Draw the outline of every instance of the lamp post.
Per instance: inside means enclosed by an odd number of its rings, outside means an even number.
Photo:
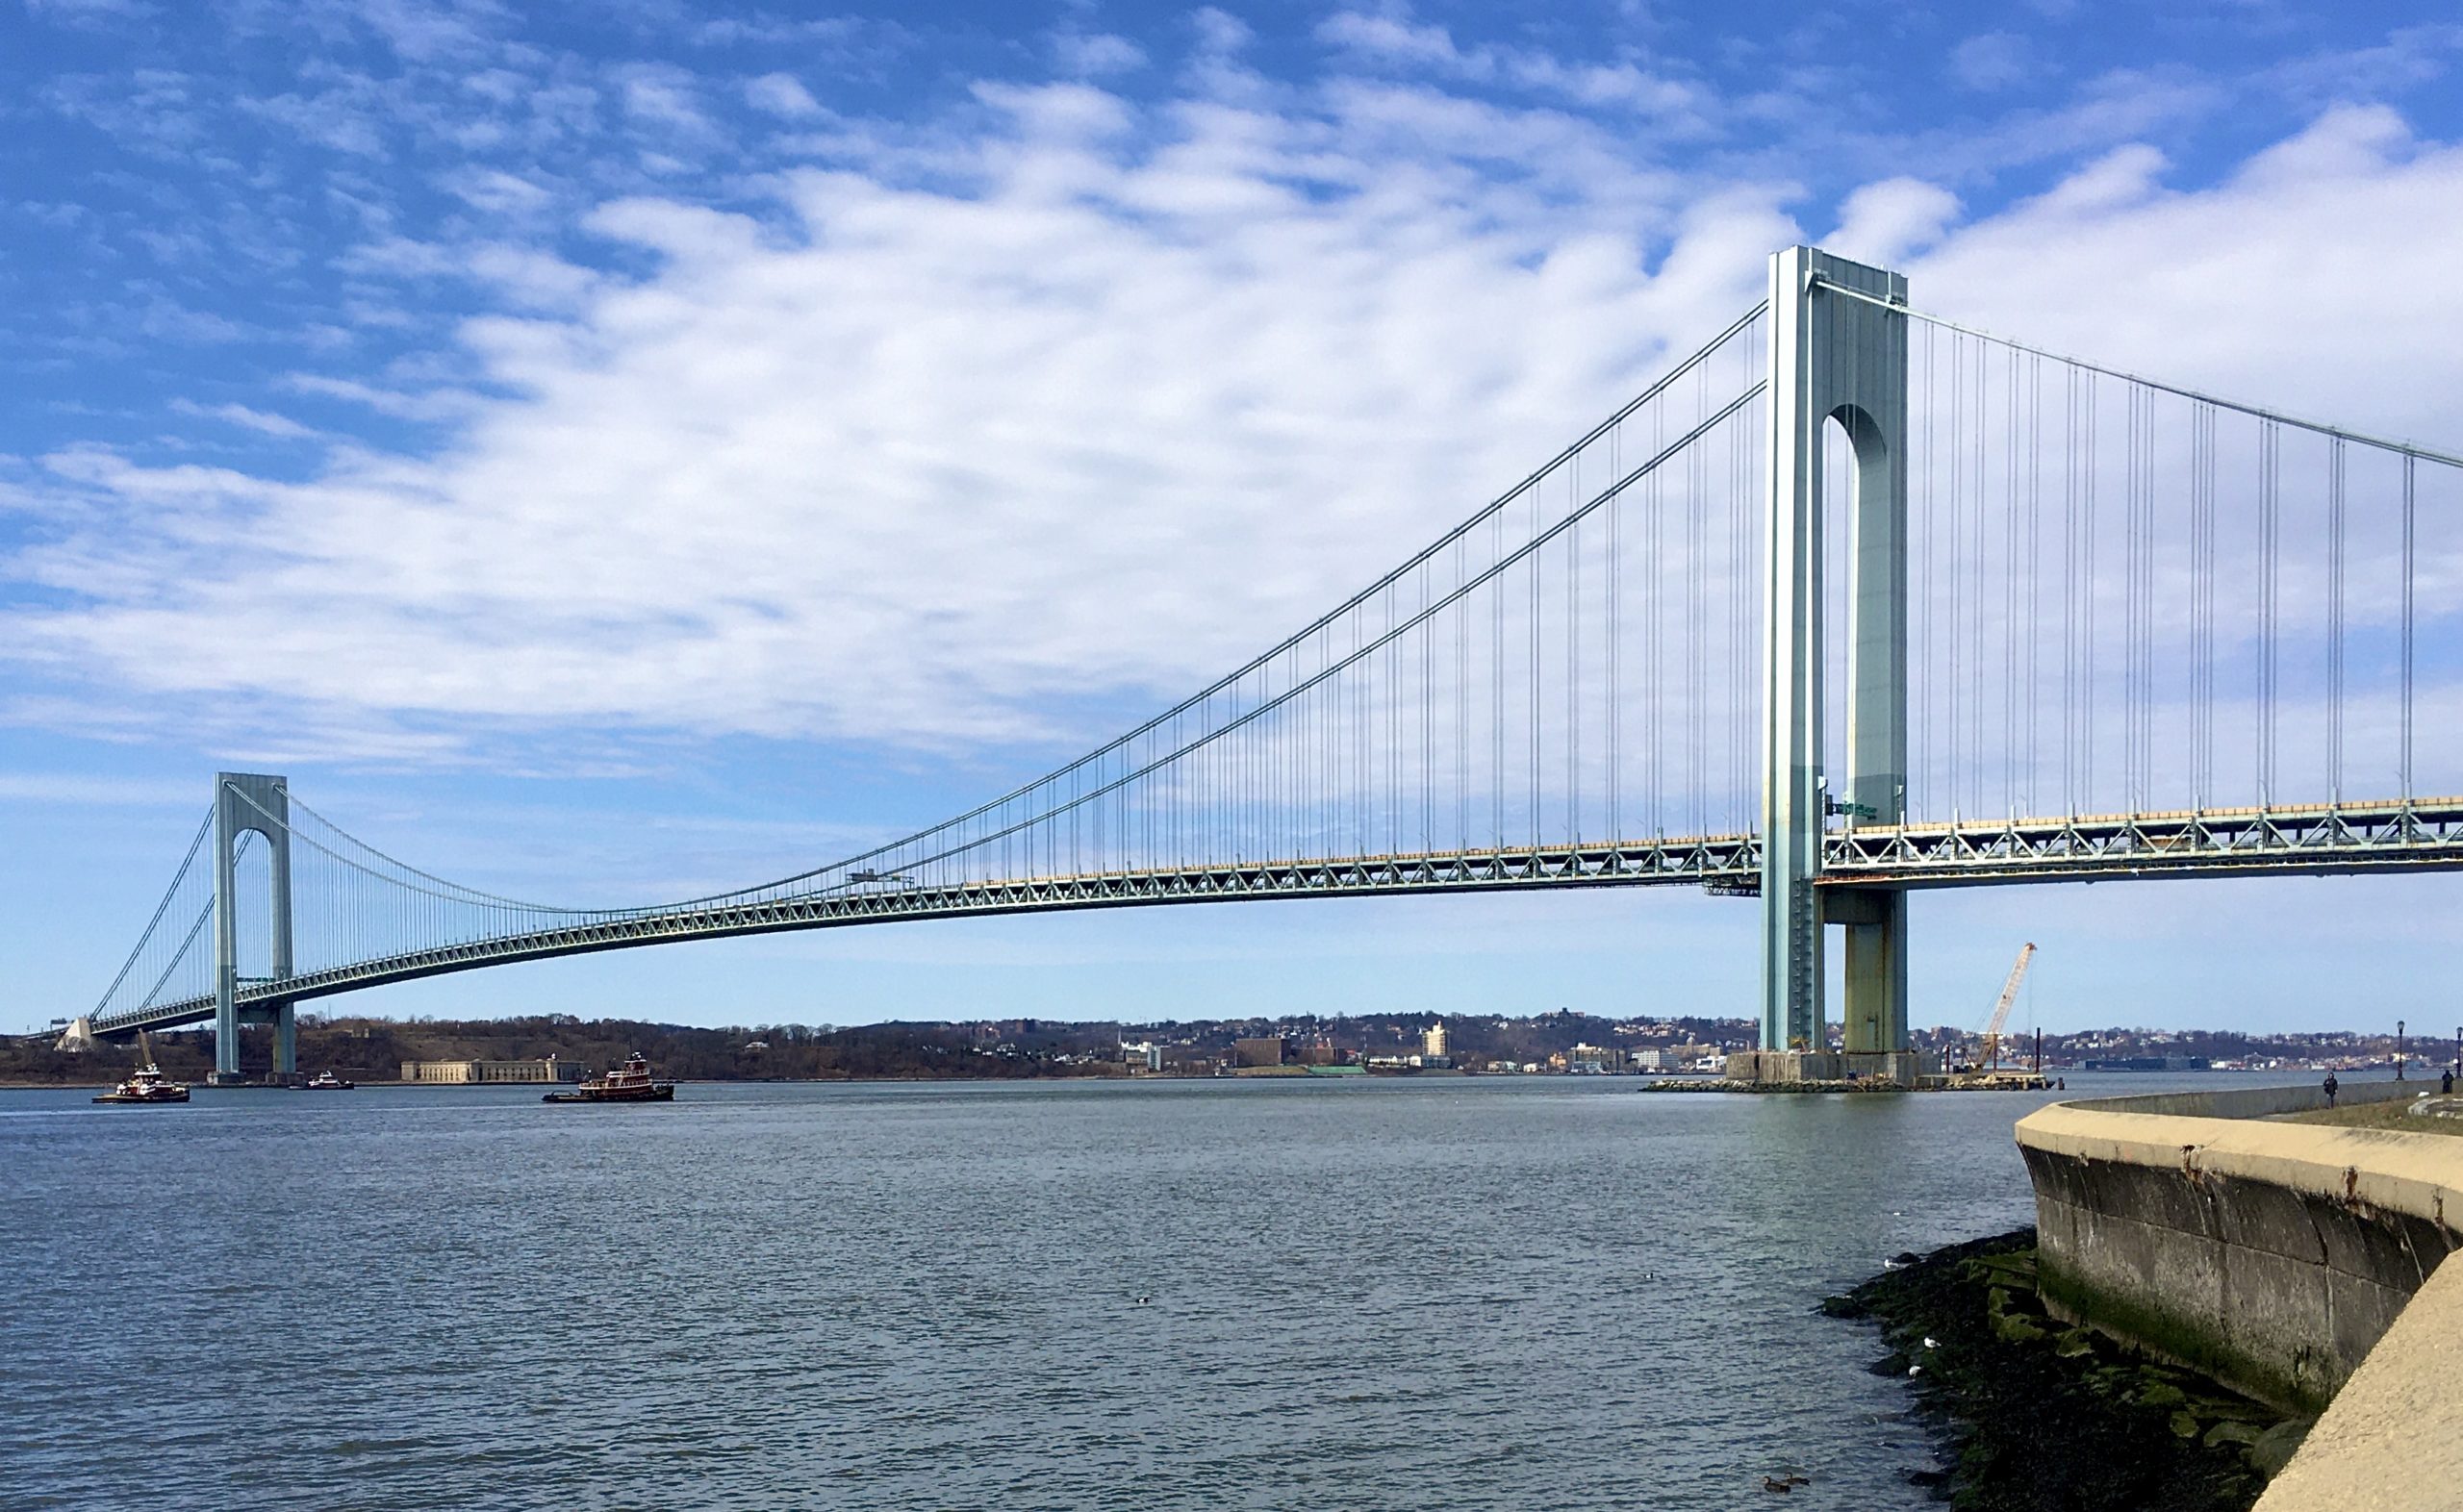
[[[2400,1080],[2404,1079],[2405,1021],[2398,1020],[2398,1037],[2399,1041],[2396,1070],[2396,1079]]]

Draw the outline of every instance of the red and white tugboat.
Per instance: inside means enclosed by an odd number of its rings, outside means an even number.
[[[641,1102],[673,1100],[675,1087],[673,1081],[653,1081],[646,1057],[634,1052],[622,1066],[602,1076],[584,1079],[573,1091],[546,1094],[542,1101],[551,1103],[602,1102]]]
[[[149,1038],[140,1034],[143,1062],[111,1092],[95,1096],[91,1100],[95,1103],[151,1104],[156,1103],[187,1103],[191,1099],[189,1085],[168,1080],[155,1064]]]

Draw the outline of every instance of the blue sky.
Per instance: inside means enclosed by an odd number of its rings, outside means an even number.
[[[34,1025],[91,1001],[152,904],[221,767],[271,770],[372,843],[471,884],[587,905],[683,895],[800,869],[943,816],[1090,745],[1270,642],[1522,474],[1754,297],[1768,250],[1800,239],[1907,268],[1925,306],[2062,348],[2449,446],[2462,441],[2463,320],[2448,264],[2463,225],[2463,24],[2433,5],[1439,5],[779,7],[23,0],[0,23],[0,1028]],[[845,931],[510,969],[367,995],[375,1012],[618,1012],[695,1021],[856,1021],[905,1015],[1115,1017],[1428,1005],[1457,1011],[1751,1012],[1750,905],[1658,893],[1246,906]],[[1918,906],[1917,1020],[1979,1021],[2019,940],[2038,940],[2044,1021],[2347,1026],[2446,1011],[2453,884],[2432,879],[2041,889],[1928,896]]]

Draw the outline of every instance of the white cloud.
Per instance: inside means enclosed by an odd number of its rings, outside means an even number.
[[[509,12],[495,0],[356,0],[351,9],[352,18],[373,31],[403,60],[414,63],[430,63],[483,53],[491,49],[490,32],[509,18]]]
[[[384,118],[375,99],[379,88],[369,78],[346,74],[340,86],[309,95],[291,93],[266,98],[251,98],[241,101],[241,109],[286,127],[310,143],[364,158],[377,158],[385,154]]]
[[[2010,32],[1990,32],[1966,38],[1951,51],[1950,67],[1951,76],[1966,88],[1981,92],[1994,92],[2025,81],[2034,70],[2032,52],[2025,39]]]
[[[571,315],[468,323],[461,344],[494,400],[302,375],[293,388],[433,418],[471,405],[454,441],[428,459],[343,454],[303,484],[63,457],[54,472],[147,537],[140,550],[99,534],[31,554],[23,568],[89,601],[18,622],[31,643],[121,687],[271,697],[381,724],[399,715],[932,742],[1051,731],[1054,699],[1121,693],[1144,702],[1234,660],[1445,525],[1638,386],[1665,350],[1720,323],[1759,281],[1752,259],[1698,249],[1758,245],[1774,234],[1768,193],[1677,207],[1658,175],[1616,167],[1609,139],[1559,118],[1515,136],[1458,123],[1483,155],[1522,154],[1553,183],[1587,173],[1601,204],[1489,188],[1367,110],[1322,120],[1195,108],[1158,147],[1120,144],[1133,108],[1100,90],[985,88],[1012,125],[973,146],[966,189],[930,192],[840,170],[782,180],[788,228],[647,197],[605,206],[592,226],[658,261],[643,281],[575,290]],[[400,274],[489,274],[471,251],[395,239],[359,255]],[[1645,272],[1644,240],[1675,247],[1660,278]]]
[[[447,428],[433,451],[402,457],[337,446],[313,476],[285,482],[66,449],[32,487],[88,514],[12,564],[62,604],[0,620],[19,653],[79,688],[245,723],[259,701],[280,701],[324,736],[411,760],[450,746],[434,729],[543,730],[576,725],[939,743],[1055,732],[1087,698],[1151,704],[1259,646],[1510,482],[1754,295],[1767,250],[1796,237],[1786,185],[1706,183],[1638,160],[1624,134],[1568,112],[1475,101],[1425,84],[1339,79],[1313,95],[1231,83],[1228,63],[1179,97],[1146,107],[1086,84],[979,87],[967,128],[848,123],[809,143],[826,165],[770,179],[757,218],[643,192],[557,229],[607,238],[635,277],[612,279],[525,244],[378,237],[350,256],[353,272],[477,284],[501,312],[453,328],[451,363],[379,375],[294,374],[290,390]],[[2456,149],[2414,140],[2385,111],[2338,113],[2218,185],[2175,189],[2153,148],[2108,152],[2024,205],[1960,226],[1957,161],[1848,194],[1831,240],[1842,253],[1913,265],[1919,303],[2044,342],[2385,428],[2440,429],[2430,397],[2462,385],[2463,330],[2406,297],[2438,278],[2430,251],[2460,233]],[[1325,24],[1347,50],[1684,113],[1712,108],[1632,69],[1460,48],[1441,28],[1347,12]],[[2118,82],[1951,150],[2064,156],[2180,105],[2198,87]],[[628,110],[687,135],[705,128],[691,80],[629,75]],[[463,199],[543,214],[533,175],[451,180]],[[1219,57],[1246,41],[1234,19],[1208,12],[1195,25]]]
[[[849,44],[858,39],[868,31],[876,30],[898,34],[894,23],[871,22],[851,17],[794,20],[757,13],[751,16],[719,19],[702,23],[694,32],[695,39],[706,45],[750,44],[774,46],[793,45],[806,47]]]
[[[25,0],[27,10],[32,15],[74,25],[99,25],[114,21],[140,18],[154,13],[154,8],[138,0]]]
[[[1317,38],[1332,45],[1386,60],[1435,65],[1476,76],[1492,74],[1494,66],[1485,54],[1466,53],[1457,47],[1448,29],[1440,25],[1413,23],[1404,14],[1373,14],[1346,10],[1330,16],[1317,27]]]
[[[1144,49],[1129,39],[1112,34],[1072,34],[1055,38],[1054,52],[1061,71],[1070,77],[1094,78],[1137,70],[1148,62]]]
[[[1318,24],[1317,38],[1364,62],[1475,83],[1503,83],[1562,98],[1587,108],[1618,107],[1656,116],[1689,118],[1704,114],[1712,104],[1707,92],[1690,84],[1647,72],[1630,61],[1610,63],[1569,63],[1550,52],[1499,46],[1460,47],[1445,26],[1413,21],[1407,8],[1384,13],[1339,12]],[[1699,130],[1699,119],[1683,119],[1683,124]]]
[[[694,137],[712,136],[717,129],[699,109],[695,79],[683,70],[667,66],[635,65],[619,70],[621,99],[626,115],[637,124]]]
[[[138,779],[65,772],[0,772],[0,802],[48,808],[64,805],[87,807],[162,807],[201,810],[207,805],[196,783],[152,779]]]
[[[452,246],[396,237],[367,243],[344,254],[337,263],[348,271],[419,279],[456,279],[487,286],[508,302],[524,309],[563,309],[572,307],[597,285],[597,274],[533,248],[500,242],[480,242]]]
[[[184,399],[172,402],[175,413],[217,419],[277,439],[301,440],[317,436],[317,432],[290,417],[234,403],[207,406]]]
[[[1218,55],[1233,54],[1248,44],[1254,34],[1247,24],[1225,11],[1209,6],[1193,13],[1192,23],[1198,34],[1202,50]]]
[[[555,199],[555,191],[530,178],[502,170],[474,168],[449,175],[444,182],[448,190],[474,209],[500,215],[519,215],[534,214],[546,209]]]
[[[355,380],[305,373],[289,375],[283,380],[284,386],[295,391],[348,401],[391,417],[425,422],[448,422],[470,418],[485,402],[475,393],[456,389],[433,389],[413,391],[383,388]]]
[[[2461,440],[2445,396],[2463,390],[2463,319],[2417,291],[2442,286],[2445,248],[2463,236],[2463,146],[2414,141],[2393,112],[2376,107],[2331,112],[2297,137],[2252,158],[2225,181],[2201,190],[2167,190],[2162,157],[2142,148],[2112,154],[2036,198],[1958,232],[1911,268],[1918,302],[2049,346],[2362,428]]]
[[[824,114],[823,109],[805,87],[790,74],[774,72],[749,81],[745,85],[745,98],[755,109],[783,119],[807,119]]]
[[[1937,242],[1960,211],[1957,197],[1938,186],[1910,178],[1896,178],[1858,188],[1842,204],[1839,228],[1821,241],[1825,249],[1873,265],[1893,266]]]
[[[2288,91],[2298,99],[2323,107],[2379,99],[2438,81],[2463,60],[2463,23],[2449,21],[2398,28],[2375,45],[2322,53],[2297,60],[2272,71],[2261,87]]]

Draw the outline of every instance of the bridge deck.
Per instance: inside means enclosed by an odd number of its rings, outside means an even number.
[[[779,898],[583,916],[570,926],[454,944],[242,985],[239,1002],[253,1008],[482,967],[673,942],[927,919],[1282,897],[1394,895],[1549,887],[1749,884],[1759,878],[1763,850],[1757,834],[1726,834],[1526,848],[1400,854],[1139,869],[930,886],[879,882]],[[2315,874],[2463,868],[2463,796],[2333,804],[1945,821],[1834,829],[1825,841],[1823,886],[1917,888],[2245,873]],[[190,998],[95,1021],[94,1032],[115,1035],[202,1021],[214,1016],[212,998]]]

